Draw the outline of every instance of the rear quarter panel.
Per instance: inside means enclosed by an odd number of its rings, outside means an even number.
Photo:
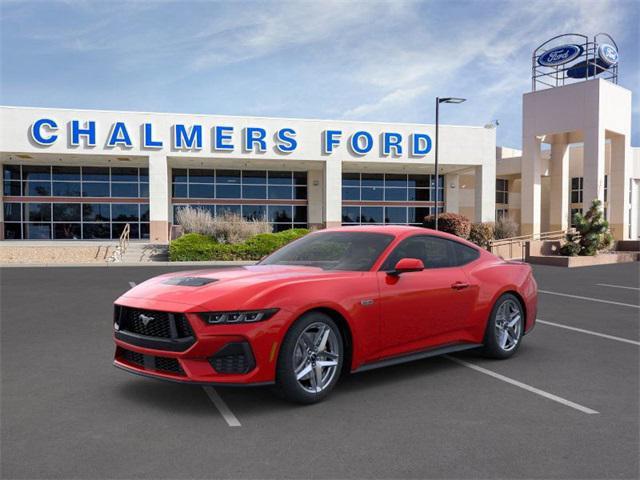
[[[533,327],[537,310],[537,286],[530,266],[525,263],[504,261],[490,254],[482,256],[480,261],[474,262],[465,268],[472,283],[478,286],[478,294],[476,306],[473,313],[474,318],[472,335],[482,341],[488,320],[494,305],[500,296],[508,292],[514,293],[523,301],[525,312],[525,331],[529,331]]]

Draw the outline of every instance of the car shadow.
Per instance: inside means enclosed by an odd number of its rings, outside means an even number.
[[[342,400],[349,396],[357,396],[372,390],[389,389],[394,390],[405,385],[415,385],[417,381],[428,382],[430,378],[455,370],[460,367],[444,357],[434,357],[363,372],[344,375],[326,402],[310,406],[300,405],[289,402],[279,396],[273,387],[266,386],[256,387],[214,387],[233,412],[244,418],[288,412],[294,409],[319,407],[331,402],[331,398]],[[127,401],[142,405],[147,409],[151,408],[194,416],[211,414],[215,409],[202,386],[178,384],[143,378],[130,378],[116,390],[120,397]],[[479,357],[477,353],[464,351],[464,356],[469,359]]]

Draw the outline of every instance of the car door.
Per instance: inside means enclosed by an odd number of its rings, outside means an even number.
[[[466,273],[457,264],[454,242],[437,236],[423,235],[416,235],[403,240],[388,257],[377,274],[380,294],[380,305],[382,321],[382,355],[391,355],[455,341],[460,335],[455,333],[467,327],[475,301],[475,291],[469,287],[469,283]],[[388,275],[400,258],[418,258],[425,264],[425,270],[394,275]]]

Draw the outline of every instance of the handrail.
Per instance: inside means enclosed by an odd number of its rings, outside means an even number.
[[[125,252],[129,245],[130,239],[130,230],[131,228],[128,222],[123,229],[122,233],[119,237],[118,245],[115,249],[113,253],[107,260],[107,262],[121,262]]]
[[[502,239],[492,240],[490,243],[491,246],[497,246],[510,243],[519,242],[541,240],[548,240],[558,238],[562,238],[569,232],[574,230],[570,229],[568,230],[562,230],[543,232],[513,237]]]

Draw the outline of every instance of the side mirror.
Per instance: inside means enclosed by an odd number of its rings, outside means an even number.
[[[397,276],[403,273],[420,271],[424,270],[424,265],[421,259],[414,258],[403,258],[398,261],[393,271],[388,274]]]

